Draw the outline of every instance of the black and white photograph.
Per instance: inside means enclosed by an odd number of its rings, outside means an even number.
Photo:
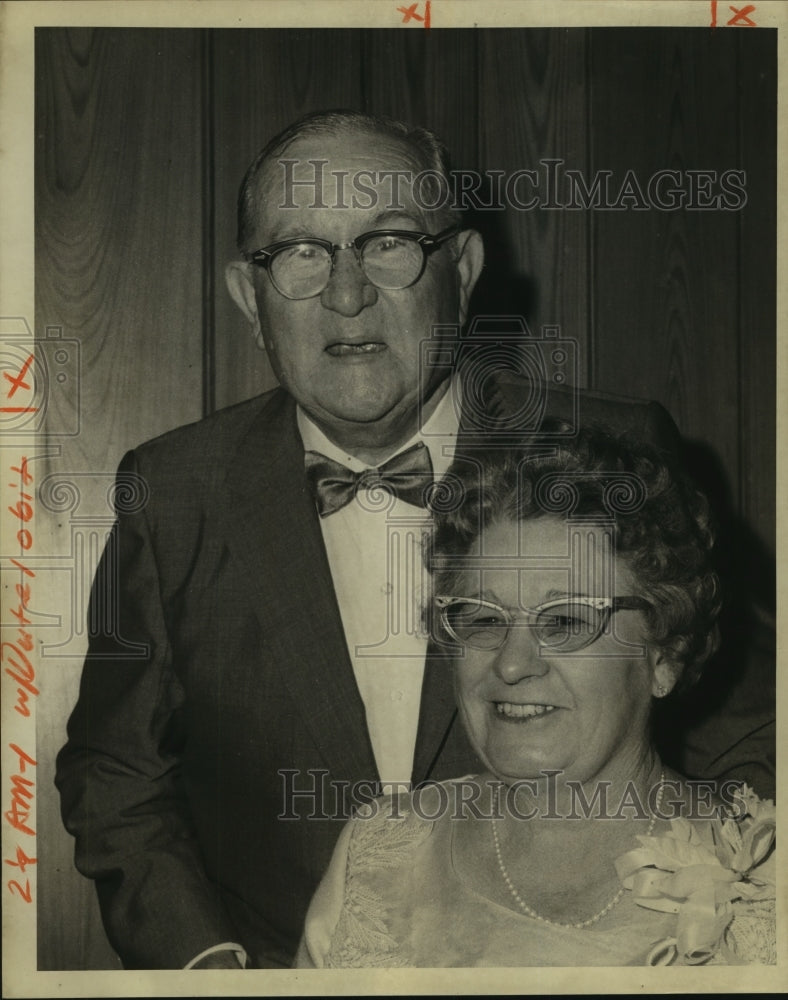
[[[26,80],[6,133],[0,312],[2,507],[4,994],[10,996],[485,993],[770,992],[786,981],[785,886],[776,857],[778,738],[778,383],[785,317],[778,314],[778,46],[787,27],[785,3],[562,3],[331,3],[20,4],[4,11],[2,107],[16,78]]]

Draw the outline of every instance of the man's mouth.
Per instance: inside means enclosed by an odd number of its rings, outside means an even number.
[[[494,702],[495,710],[497,715],[507,718],[516,719],[532,718],[545,715],[555,711],[558,706],[531,703],[527,704],[520,704],[505,702]]]
[[[328,345],[325,349],[332,357],[342,357],[377,354],[387,350],[386,344],[379,342],[336,342]]]

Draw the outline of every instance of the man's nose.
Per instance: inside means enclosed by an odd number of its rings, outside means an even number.
[[[542,649],[535,636],[533,629],[524,623],[516,623],[510,627],[506,641],[498,651],[494,663],[494,671],[507,684],[513,685],[528,677],[545,675],[550,670],[549,659],[541,655]]]
[[[348,317],[356,316],[365,308],[374,304],[377,300],[377,288],[370,282],[362,268],[353,246],[345,249],[337,249],[334,254],[334,266],[328,283],[321,294],[321,303],[326,308]]]

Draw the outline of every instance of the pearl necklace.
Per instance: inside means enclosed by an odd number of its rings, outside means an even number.
[[[528,905],[522,898],[513,884],[503,861],[497,829],[497,819],[491,823],[495,850],[498,866],[505,883],[520,908],[530,917],[550,925],[567,929],[581,929],[591,926],[600,920],[620,902],[626,890],[623,885],[603,908],[593,916],[585,920],[576,922],[564,922],[553,920],[540,914]],[[660,775],[659,785],[655,809],[652,813],[651,819],[645,836],[649,837],[653,832],[663,796],[665,774],[663,769]],[[500,785],[496,794],[500,805]]]

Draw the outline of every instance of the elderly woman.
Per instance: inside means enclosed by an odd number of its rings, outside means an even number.
[[[433,574],[435,638],[450,651],[460,715],[484,771],[362,808],[341,835],[331,866],[309,909],[298,966],[545,966],[774,962],[774,807],[744,788],[722,788],[715,797],[662,765],[652,743],[649,720],[656,702],[691,682],[715,647],[719,588],[708,561],[712,541],[706,501],[677,473],[647,449],[589,430],[565,445],[494,450],[472,465],[455,464],[446,481],[456,499],[436,498],[434,531],[426,561]]]

